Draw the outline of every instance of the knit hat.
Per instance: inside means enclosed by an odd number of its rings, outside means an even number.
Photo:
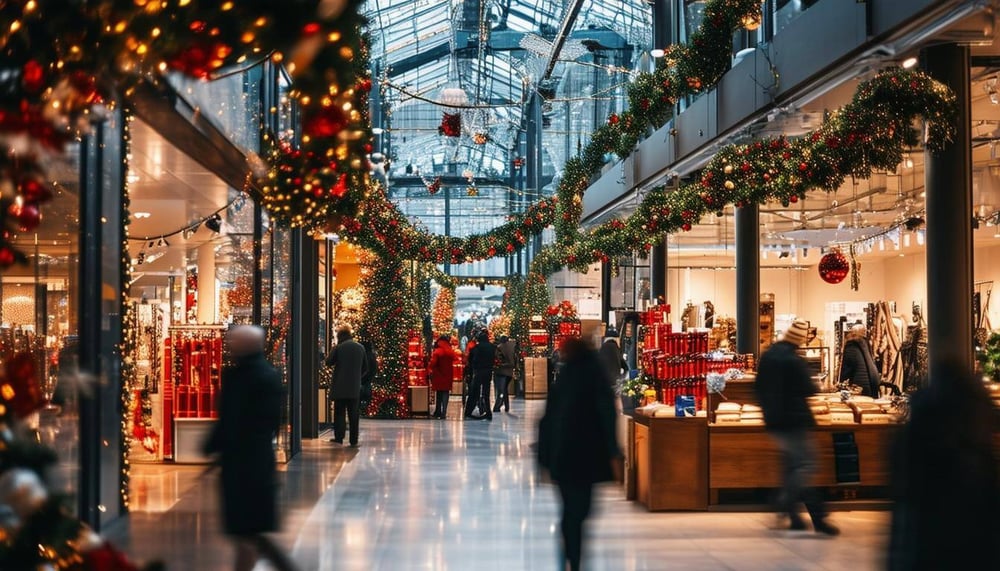
[[[807,321],[800,319],[796,319],[783,334],[782,341],[789,342],[797,346],[801,346],[805,344],[807,340],[809,332],[809,324]]]

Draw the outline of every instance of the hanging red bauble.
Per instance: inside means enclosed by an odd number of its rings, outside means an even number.
[[[34,179],[29,178],[21,181],[17,189],[19,194],[27,201],[39,202],[49,200],[52,196],[51,190],[45,185]]]
[[[438,129],[439,134],[448,137],[459,137],[461,134],[461,113],[443,113],[441,123]]]
[[[824,255],[821,260],[818,267],[820,276],[826,282],[832,284],[837,284],[843,281],[848,275],[850,271],[850,264],[841,251],[837,250]]]
[[[16,256],[12,248],[8,246],[0,247],[0,268],[5,268],[10,266],[14,264],[16,260]]]
[[[306,113],[302,123],[303,133],[309,137],[322,139],[335,137],[347,126],[348,118],[342,108],[335,106],[328,106],[316,109]]]

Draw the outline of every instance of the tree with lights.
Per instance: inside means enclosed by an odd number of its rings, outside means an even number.
[[[455,290],[456,289],[442,286],[439,291],[435,299],[432,311],[432,322],[434,336],[451,335],[454,325],[456,295]]]

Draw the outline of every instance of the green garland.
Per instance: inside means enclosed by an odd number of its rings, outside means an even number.
[[[525,213],[511,216],[508,222],[488,232],[463,238],[433,235],[414,227],[382,190],[375,189],[370,192],[357,218],[339,219],[340,229],[364,247],[385,255],[438,263],[462,263],[512,254],[547,227],[554,225],[558,243],[568,243],[575,238],[582,210],[582,198],[592,179],[608,160],[608,154],[626,157],[650,128],[659,128],[672,117],[674,104],[682,97],[699,93],[714,86],[729,67],[731,61],[733,33],[743,27],[746,21],[760,17],[760,2],[756,0],[711,0],[705,5],[703,22],[692,36],[690,46],[676,45],[669,48],[653,73],[640,73],[627,90],[631,109],[621,114],[612,114],[606,124],[595,129],[588,144],[565,164],[555,197],[542,199],[529,207]]]
[[[586,233],[576,233],[573,239],[542,251],[535,259],[532,269],[546,276],[565,265],[580,272],[595,262],[603,262],[639,250],[647,251],[668,233],[688,230],[706,214],[719,213],[728,203],[738,206],[779,202],[786,206],[803,198],[808,190],[816,188],[833,191],[840,187],[848,176],[868,178],[873,170],[893,170],[901,162],[906,150],[922,143],[920,133],[911,125],[921,117],[927,124],[926,146],[934,152],[952,140],[956,110],[955,96],[947,87],[919,71],[891,68],[860,84],[851,102],[833,115],[817,130],[799,139],[770,138],[743,145],[731,145],[724,148],[705,166],[697,180],[671,192],[665,187],[656,188],[647,195],[633,214],[624,220],[614,219]]]

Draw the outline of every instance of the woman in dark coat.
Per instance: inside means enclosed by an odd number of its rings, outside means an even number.
[[[866,328],[859,324],[851,328],[847,341],[844,346],[840,377],[840,381],[847,381],[862,388],[864,395],[876,398],[880,396],[879,385],[881,381],[880,373],[874,361],[866,336]]]
[[[627,371],[628,367],[618,343],[617,339],[610,336],[606,338],[599,351],[601,359],[612,384],[615,385],[621,376],[622,371]]]
[[[910,420],[902,430],[894,449],[891,487],[894,504],[891,529],[888,568],[892,571],[928,571],[946,569],[1000,569],[1000,553],[996,548],[996,540],[1000,533],[998,477],[992,430],[995,414],[987,392],[980,378],[959,364],[945,364],[931,371],[930,385],[914,394],[910,402]]]
[[[280,426],[284,397],[284,391],[279,374],[263,355],[265,331],[255,326],[238,326],[229,331],[226,338],[234,363],[223,370],[218,421],[205,448],[208,454],[217,454],[221,471],[221,489],[224,529],[237,543],[237,570],[251,570],[257,562],[259,552],[281,570],[295,568],[281,551],[262,534],[278,530],[276,464],[272,441]]]
[[[448,400],[452,386],[454,373],[455,352],[450,343],[450,338],[446,336],[440,336],[437,341],[429,362],[431,387],[435,392],[435,410],[431,417],[443,419],[447,417]]]
[[[561,524],[564,563],[572,571],[580,570],[584,534],[583,525],[591,510],[594,484],[619,478],[621,454],[616,436],[616,416],[613,390],[597,353],[579,339],[566,340],[561,349],[563,365],[558,378],[551,387],[544,415],[539,426],[539,464],[558,485],[563,506]]]

